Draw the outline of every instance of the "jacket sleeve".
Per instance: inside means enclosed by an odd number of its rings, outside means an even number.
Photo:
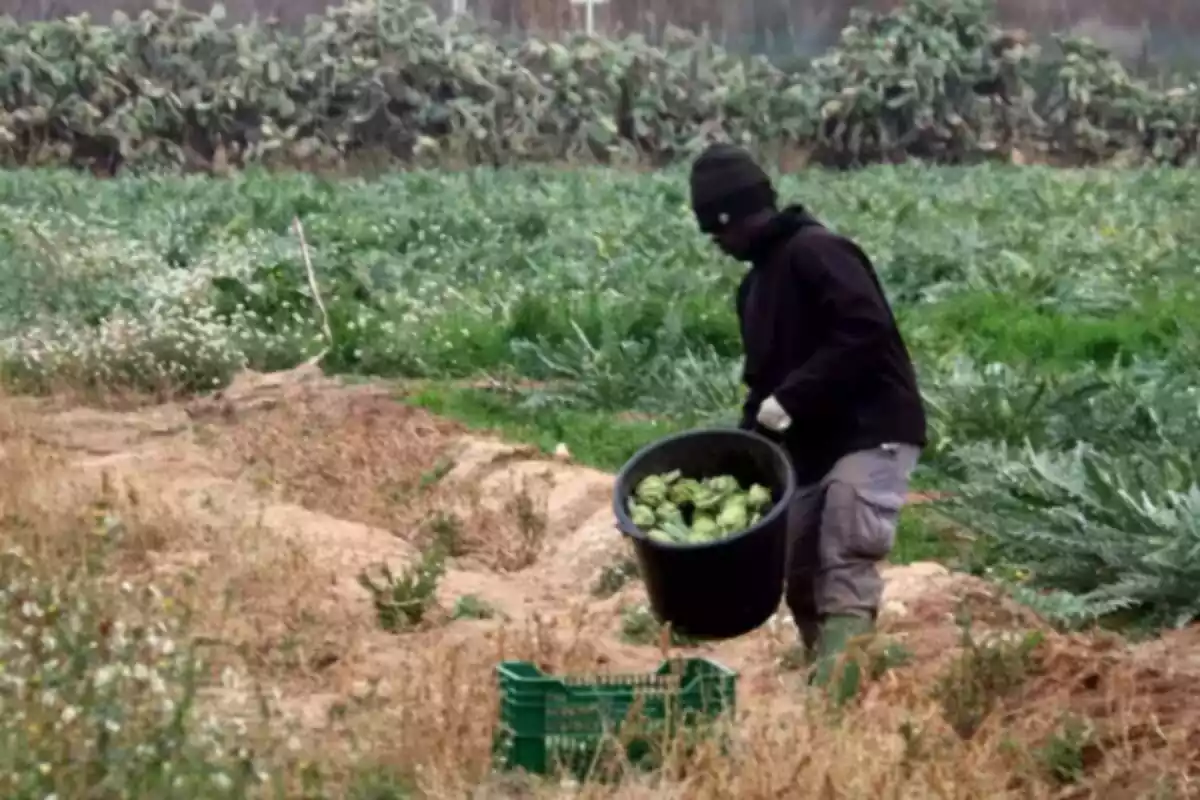
[[[754,430],[757,424],[756,417],[759,406],[764,398],[752,388],[753,378],[749,371],[748,366],[744,364],[742,374],[743,383],[747,384],[748,390],[741,409],[741,416],[738,427],[744,430]],[[735,307],[740,331],[745,329],[745,306],[750,284],[745,278],[739,285],[735,297]]]
[[[829,240],[805,245],[803,252],[793,255],[794,271],[800,282],[799,289],[815,299],[826,322],[824,338],[810,358],[787,375],[774,393],[776,399],[793,420],[801,424],[807,419],[819,418],[853,388],[863,370],[871,368],[872,354],[889,333],[893,325],[891,316],[878,287],[865,265],[849,251]],[[804,259],[802,269],[797,259]]]

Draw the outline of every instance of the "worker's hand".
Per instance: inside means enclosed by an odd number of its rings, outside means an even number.
[[[776,433],[784,433],[792,423],[791,418],[774,397],[770,396],[761,403],[757,413],[757,422],[765,428]]]

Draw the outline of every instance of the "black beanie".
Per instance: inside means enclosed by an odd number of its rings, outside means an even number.
[[[766,209],[774,208],[776,195],[769,177],[748,152],[732,144],[713,144],[704,150],[693,163],[690,182],[692,206],[701,230],[705,233],[714,233],[733,221],[744,218]]]

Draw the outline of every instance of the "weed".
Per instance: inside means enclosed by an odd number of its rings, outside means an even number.
[[[449,557],[460,557],[466,553],[466,548],[463,536],[463,523],[460,517],[453,513],[442,511],[437,511],[425,522],[425,527],[430,535],[432,542],[431,546],[439,549]]]
[[[370,592],[380,628],[390,632],[401,632],[419,625],[436,602],[436,592],[438,584],[445,570],[445,551],[435,544],[423,550],[419,560],[408,568],[397,578],[386,563],[380,564],[380,577],[383,585],[378,584],[364,571],[359,574],[358,581],[361,586]]]
[[[613,596],[623,588],[631,581],[637,579],[639,575],[639,569],[635,559],[628,556],[622,556],[614,562],[603,567],[592,586],[591,592],[593,596],[599,599],[603,599]]]
[[[9,549],[0,558],[0,700],[5,710],[0,726],[0,795],[13,798],[94,796],[104,786],[104,796],[184,796],[222,798],[246,797],[258,782],[256,764],[235,754],[241,746],[233,728],[203,714],[197,705],[205,666],[189,634],[189,614],[154,586],[133,587],[127,583],[115,592],[102,577],[82,568],[48,575],[19,551]]]
[[[405,771],[400,770],[393,766],[382,765],[375,767],[360,767],[356,772],[348,793],[348,800],[406,800],[418,796],[414,779]]]
[[[901,765],[906,777],[911,775],[916,764],[928,756],[927,732],[924,727],[910,720],[906,720],[899,726],[899,733],[903,742],[903,753],[901,759]]]
[[[892,670],[911,664],[914,654],[902,644],[893,642],[888,642],[877,648],[869,650],[869,674],[872,680],[878,680]]]
[[[961,614],[958,620],[962,632],[961,639],[962,652],[939,679],[934,690],[934,696],[939,701],[945,721],[964,739],[972,738],[1001,698],[1022,685],[1035,666],[1034,654],[1044,638],[1040,632],[1032,631],[1016,637],[994,637],[987,641],[980,641],[973,633],[969,616]]]
[[[456,464],[454,460],[449,458],[444,457],[439,459],[432,468],[422,473],[418,481],[418,490],[423,491],[437,484],[447,475],[453,470]]]
[[[468,594],[461,596],[456,600],[451,616],[456,620],[466,619],[481,620],[491,619],[497,616],[497,611],[492,605],[475,595]]]
[[[863,644],[852,641],[844,654],[830,686],[829,695],[835,707],[840,708],[858,696],[862,686],[864,671],[870,681],[878,680],[891,670],[909,663],[912,658],[912,652],[899,643],[886,642],[875,636],[863,637]]]
[[[424,471],[414,480],[403,481],[392,485],[389,493],[392,502],[398,505],[402,505],[412,502],[414,497],[435,487],[455,467],[455,462],[451,459],[444,457],[438,459],[432,467]]]
[[[646,605],[624,606],[621,611],[621,636],[628,643],[640,645],[655,645],[660,644],[666,628]],[[688,647],[696,645],[697,640],[671,630],[668,642],[673,646]]]
[[[1089,720],[1072,715],[1067,715],[1059,727],[1035,753],[1042,766],[1055,782],[1064,785],[1076,783],[1083,778],[1087,768],[1098,754],[1095,728]]]
[[[516,549],[505,566],[511,570],[518,570],[532,565],[537,559],[542,549],[548,525],[547,517],[544,509],[534,498],[526,484],[511,496],[505,505],[505,510],[516,527],[517,536]]]

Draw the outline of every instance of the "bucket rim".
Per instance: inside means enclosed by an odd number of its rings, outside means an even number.
[[[757,533],[776,521],[781,515],[786,514],[797,487],[796,473],[790,458],[781,446],[759,433],[738,428],[716,427],[700,427],[678,432],[662,437],[639,448],[625,463],[617,473],[613,489],[613,507],[619,533],[638,542],[668,550],[698,550],[730,544]],[[650,538],[635,525],[626,510],[618,489],[621,477],[649,453],[670,442],[688,438],[705,433],[716,433],[743,437],[760,443],[773,452],[784,466],[784,485],[781,499],[755,524],[734,535],[709,542],[691,543],[662,542]]]

